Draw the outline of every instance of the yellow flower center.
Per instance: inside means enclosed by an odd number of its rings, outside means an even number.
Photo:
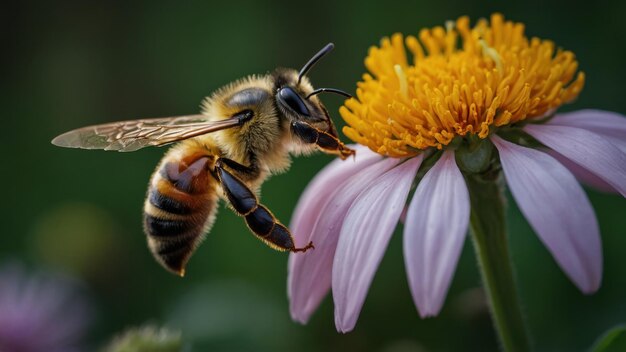
[[[445,27],[421,30],[418,38],[409,35],[405,40],[400,33],[382,40],[380,47],[371,47],[365,62],[367,70],[357,88],[357,97],[349,100],[339,110],[348,125],[342,130],[346,136],[380,154],[393,157],[402,157],[415,155],[430,147],[441,149],[458,136],[473,134],[485,139],[497,127],[544,116],[563,104],[576,98],[584,86],[584,72],[578,72],[578,64],[572,51],[556,50],[553,42],[536,38],[529,39],[524,35],[524,24],[504,20],[501,14],[493,14],[490,22],[483,19],[470,29],[468,17],[461,17],[455,22],[447,22]],[[405,48],[409,49],[413,59],[410,65]]]

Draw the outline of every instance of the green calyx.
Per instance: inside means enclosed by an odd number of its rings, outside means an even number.
[[[461,142],[455,153],[457,165],[464,173],[471,174],[479,174],[488,170],[491,166],[494,147],[489,139],[482,139],[475,135],[471,135]]]

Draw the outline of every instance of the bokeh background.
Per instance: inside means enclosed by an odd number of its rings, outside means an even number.
[[[56,134],[84,125],[127,119],[196,113],[201,99],[220,86],[251,73],[264,73],[277,66],[298,67],[327,42],[335,42],[337,49],[310,73],[314,85],[336,87],[352,92],[364,69],[363,62],[368,47],[394,32],[417,34],[420,28],[443,24],[445,20],[468,14],[474,20],[500,10],[507,18],[526,23],[528,35],[554,39],[559,46],[574,51],[587,75],[587,85],[578,101],[562,109],[599,108],[626,113],[625,85],[626,33],[623,20],[626,2],[544,2],[475,3],[468,1],[281,1],[159,2],[142,0],[130,2],[30,1],[3,3],[0,14],[3,37],[1,106],[2,110],[2,226],[0,238],[0,266],[15,262],[33,272],[60,272],[76,279],[95,312],[84,339],[87,350],[98,349],[127,327],[152,324],[180,331],[188,349],[195,351],[420,351],[497,350],[497,345],[483,297],[471,242],[467,241],[445,305],[438,318],[419,320],[408,290],[401,252],[401,233],[397,230],[373,284],[355,331],[343,336],[334,330],[332,301],[329,297],[305,327],[290,321],[286,291],[286,254],[272,251],[249,234],[242,220],[223,207],[212,231],[191,261],[184,280],[165,272],[150,256],[141,227],[141,215],[147,181],[165,149],[154,148],[127,154],[54,148],[49,142]],[[603,331],[626,320],[626,202],[621,197],[587,190],[602,230],[605,269],[602,288],[593,296],[584,296],[569,282],[511,201],[508,212],[510,241],[524,312],[538,351],[586,350]],[[318,170],[332,159],[326,155],[295,159],[289,173],[273,177],[263,187],[263,201],[287,224],[300,193]],[[323,99],[339,125],[339,98],[327,95]]]

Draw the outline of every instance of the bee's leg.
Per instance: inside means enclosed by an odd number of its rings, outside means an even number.
[[[221,165],[225,165],[232,170],[236,172],[239,177],[245,180],[255,179],[259,176],[260,172],[259,168],[258,163],[254,157],[250,157],[250,166],[243,165],[231,159],[221,157],[223,158],[219,158],[219,162]]]
[[[303,121],[293,121],[291,125],[292,132],[304,142],[318,145],[319,149],[327,153],[337,155],[342,159],[345,159],[350,156],[355,154],[355,151],[347,147],[336,137],[327,132],[318,129]]]
[[[244,217],[247,225],[253,233],[272,248],[283,251],[300,252],[304,252],[309,249],[314,248],[311,242],[304,247],[296,248],[294,242],[293,237],[288,229],[276,219],[274,215],[263,205],[259,203],[255,195],[245,183],[224,168],[225,160],[220,158],[216,161],[214,174],[220,183],[223,190],[235,212]],[[227,163],[237,163],[231,160]]]

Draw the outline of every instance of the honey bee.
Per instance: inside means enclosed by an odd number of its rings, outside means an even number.
[[[260,186],[271,174],[288,170],[290,163],[290,154],[307,153],[317,149],[344,159],[356,153],[340,141],[330,116],[316,94],[329,92],[351,97],[346,92],[331,88],[314,89],[305,74],[334,47],[331,42],[317,53],[299,70],[281,68],[262,76],[249,76],[222,87],[202,102],[202,114],[176,117],[122,121],[80,128],[60,135],[52,140],[52,144],[63,147],[111,150],[123,152],[134,151],[147,146],[161,146],[177,142],[164,156],[151,177],[144,206],[143,222],[149,248],[157,261],[171,272],[183,276],[187,263],[214,223],[219,198],[223,199],[235,213],[242,217],[253,234],[269,246],[280,251],[303,252],[314,247],[312,243],[300,248],[296,247],[291,233],[257,197]]]

